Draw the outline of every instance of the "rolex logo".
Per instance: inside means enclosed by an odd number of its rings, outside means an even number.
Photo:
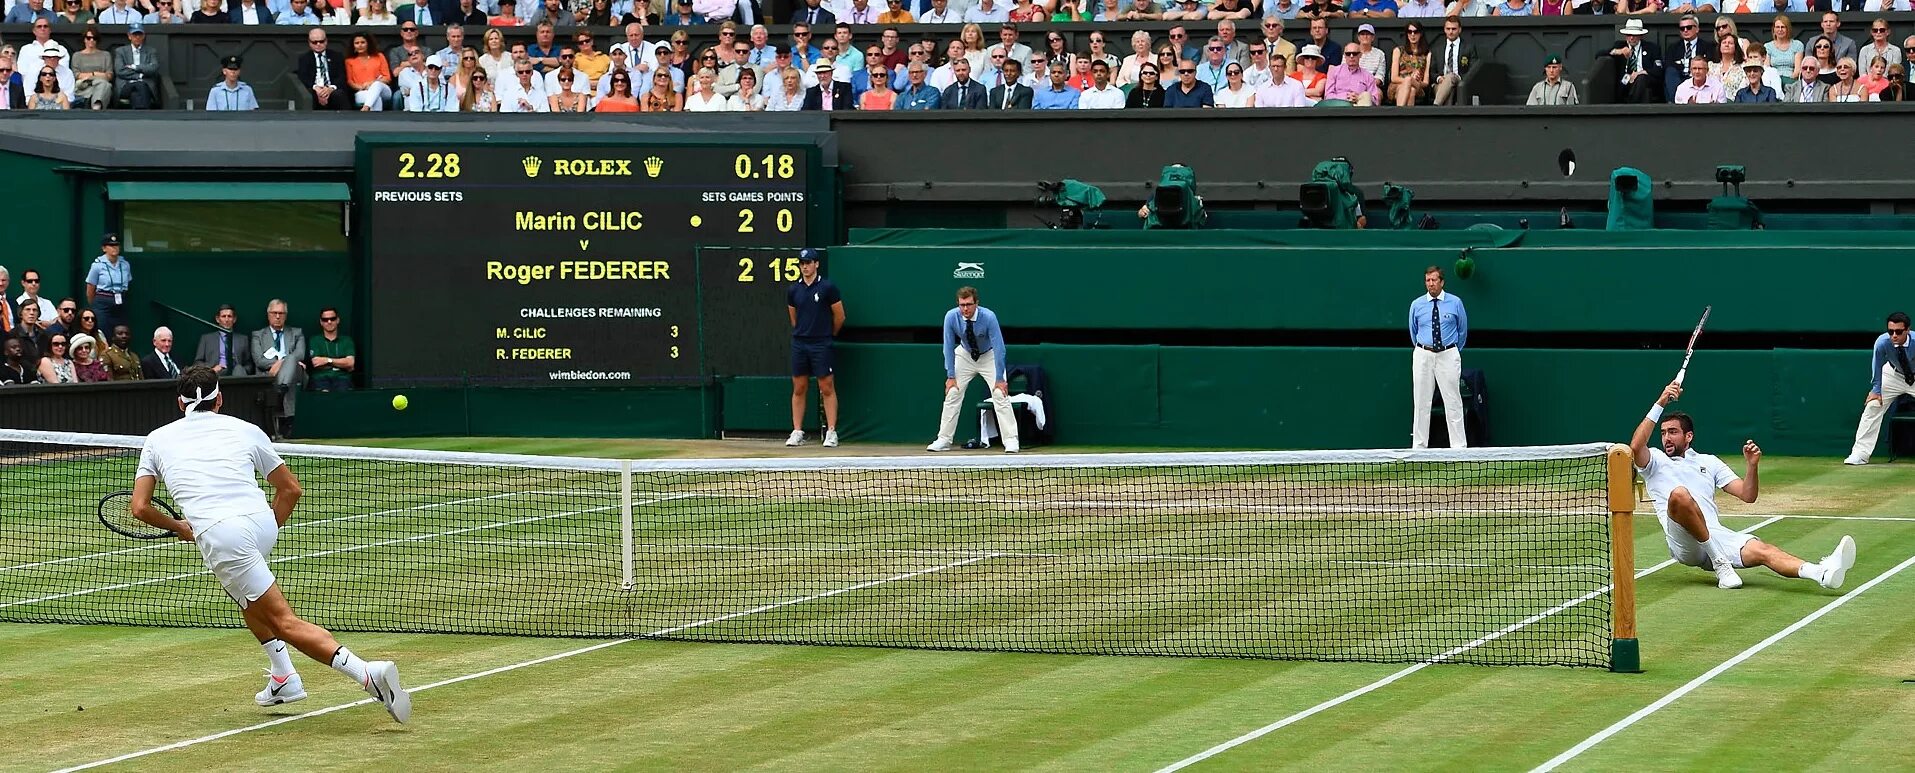
[[[644,160],[644,167],[649,177],[654,178],[659,177],[662,171],[663,164],[663,160],[656,156],[651,156]]]
[[[543,164],[543,160],[537,156],[527,156],[522,159],[522,166],[525,173],[528,178],[536,178],[538,175]]]

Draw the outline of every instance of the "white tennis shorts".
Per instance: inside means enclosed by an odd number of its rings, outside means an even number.
[[[203,531],[195,531],[195,539],[205,564],[228,594],[243,608],[264,595],[277,580],[269,568],[268,557],[276,542],[278,529],[275,517],[268,511],[246,516],[233,517],[217,522]]]
[[[1702,543],[1698,541],[1682,526],[1673,522],[1665,513],[1659,513],[1659,518],[1671,557],[1681,564],[1704,569],[1713,569],[1712,562]],[[1732,564],[1737,568],[1746,568],[1742,558],[1742,548],[1755,537],[1751,534],[1731,531],[1724,527],[1713,514],[1705,515],[1705,522],[1711,535],[1728,550]]]

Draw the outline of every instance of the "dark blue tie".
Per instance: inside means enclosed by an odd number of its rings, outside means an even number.
[[[974,361],[979,355],[979,345],[974,331],[972,319],[965,319],[965,341],[967,349]]]
[[[1432,297],[1431,301],[1432,309],[1432,323],[1433,327],[1432,338],[1432,347],[1438,347],[1442,346],[1442,332],[1440,316],[1440,308],[1437,298]]]

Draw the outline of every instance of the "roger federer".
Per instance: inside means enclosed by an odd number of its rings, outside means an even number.
[[[1731,589],[1743,585],[1735,569],[1764,565],[1782,577],[1814,580],[1826,588],[1839,588],[1855,559],[1855,542],[1844,535],[1833,553],[1818,563],[1809,563],[1752,535],[1729,530],[1720,523],[1714,497],[1717,487],[1746,503],[1755,503],[1759,492],[1758,465],[1762,450],[1750,439],[1741,447],[1746,464],[1745,477],[1739,477],[1716,456],[1693,450],[1693,420],[1682,412],[1663,413],[1664,407],[1679,397],[1683,387],[1673,382],[1666,387],[1632,436],[1631,451],[1637,468],[1654,503],[1671,557],[1679,563],[1716,572],[1718,588]],[[1660,428],[1661,448],[1648,448],[1650,433]]]
[[[139,458],[131,512],[143,522],[174,531],[181,540],[195,542],[209,570],[241,608],[243,619],[268,655],[270,666],[266,687],[255,696],[260,707],[299,701],[307,695],[287,653],[287,643],[313,659],[330,665],[383,703],[395,720],[406,722],[412,709],[409,694],[401,686],[396,665],[390,661],[366,662],[338,643],[331,633],[298,617],[285,599],[270,568],[268,556],[303,492],[297,479],[258,427],[218,412],[223,405],[217,373],[203,365],[185,370],[178,382],[178,402],[185,416],[149,434]],[[185,521],[177,521],[152,505],[153,493],[163,480]],[[275,491],[269,506],[255,478],[262,475]]]

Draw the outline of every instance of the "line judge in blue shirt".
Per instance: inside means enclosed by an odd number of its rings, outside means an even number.
[[[1910,318],[1905,312],[1896,311],[1887,316],[1886,330],[1874,343],[1870,368],[1871,384],[1850,455],[1844,460],[1847,465],[1865,465],[1876,446],[1883,417],[1902,395],[1915,395],[1915,352],[1910,351]]]
[[[967,286],[957,290],[957,306],[946,313],[943,322],[943,359],[947,377],[939,431],[936,440],[927,447],[927,451],[938,452],[951,450],[959,416],[967,386],[973,377],[983,377],[991,380],[990,396],[1007,453],[1017,453],[1019,449],[1017,426],[1008,393],[1005,346],[1001,328],[994,313],[978,304],[977,289]]]
[[[806,439],[803,427],[810,378],[816,377],[826,422],[822,445],[828,449],[839,444],[837,432],[838,400],[835,391],[833,339],[841,331],[845,318],[840,292],[833,282],[818,275],[823,251],[813,248],[803,248],[798,257],[801,279],[788,287],[788,309],[792,331],[792,349],[791,362],[793,381],[791,404],[793,430],[785,446],[794,447],[803,445]]]
[[[1464,407],[1460,394],[1460,349],[1466,345],[1468,325],[1464,304],[1459,298],[1444,291],[1444,276],[1441,268],[1433,265],[1424,270],[1425,294],[1418,296],[1409,307],[1408,326],[1413,349],[1413,449],[1427,448],[1433,385],[1441,392],[1451,448],[1465,448]]]

